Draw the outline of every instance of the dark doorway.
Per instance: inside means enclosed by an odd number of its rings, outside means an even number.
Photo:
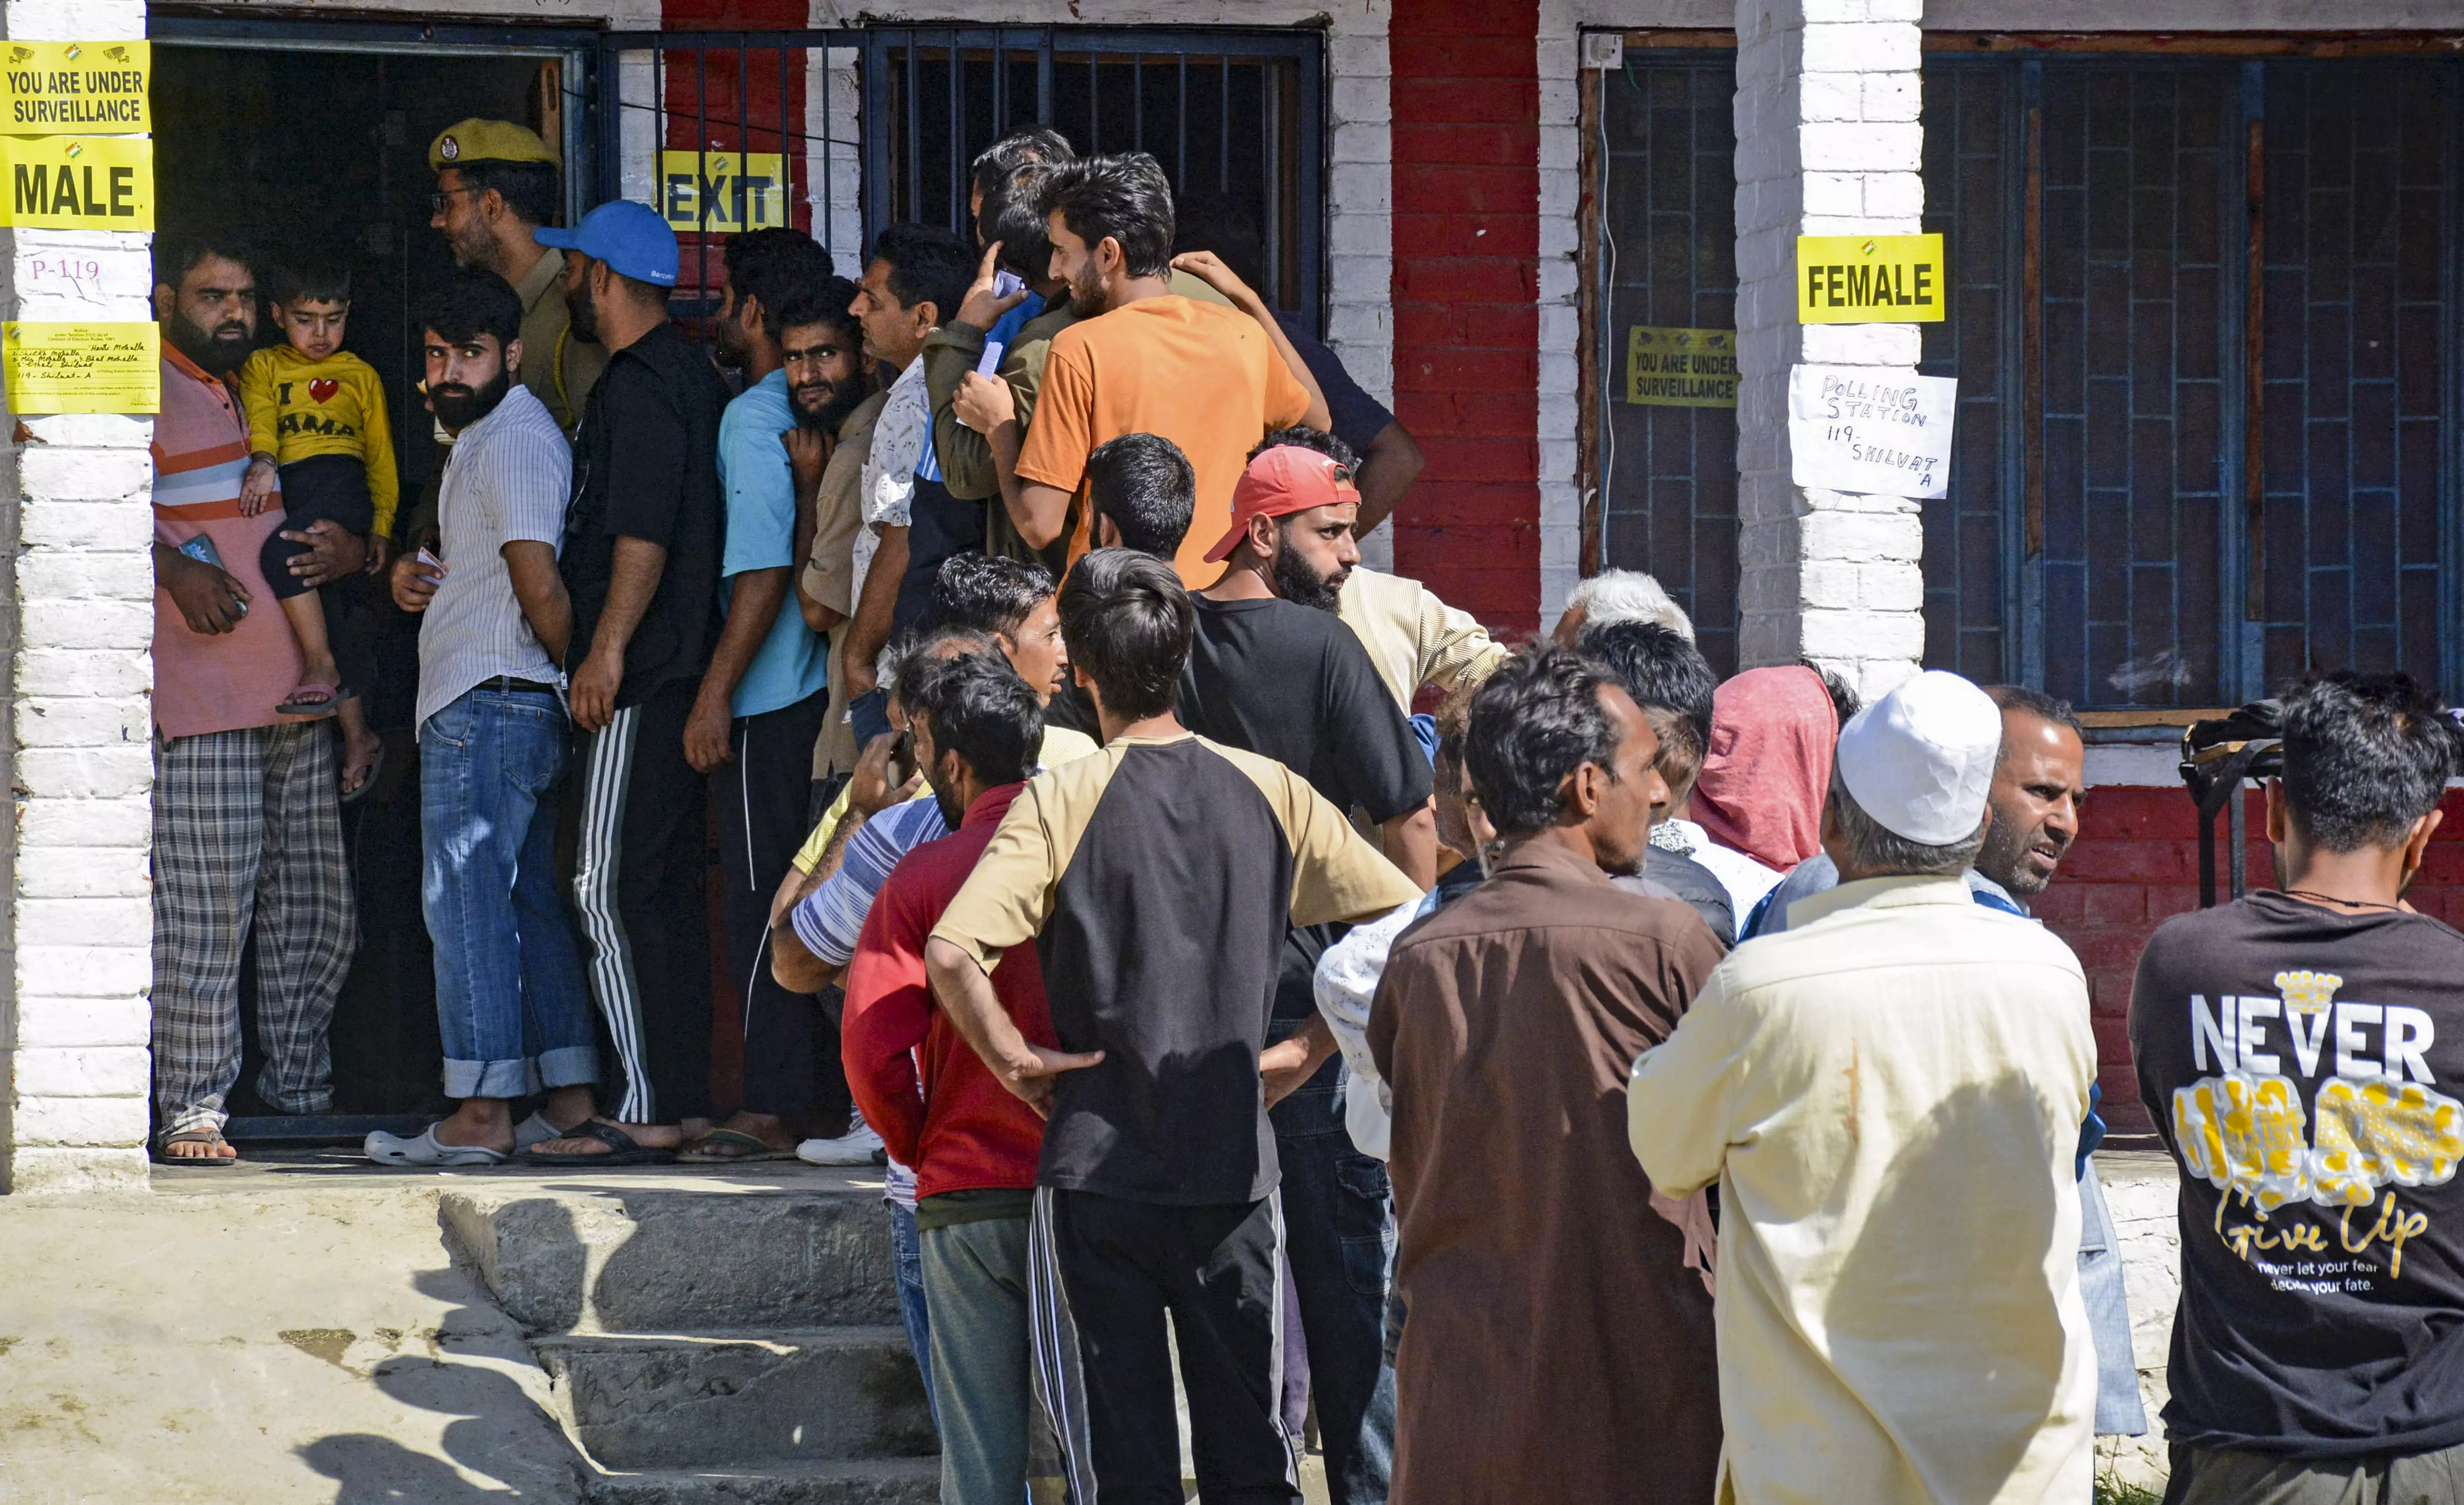
[[[452,266],[442,238],[430,229],[429,144],[441,129],[470,116],[529,123],[553,144],[566,142],[564,98],[570,55],[549,43],[512,50],[499,38],[470,38],[470,52],[410,28],[367,29],[298,24],[156,19],[158,232],[167,237],[209,228],[240,231],[256,253],[261,288],[275,267],[319,257],[350,268],[353,301],[345,346],[376,367],[385,386],[401,472],[401,527],[433,487],[444,457],[419,396],[420,365],[412,312],[416,298]],[[410,724],[417,673],[416,620],[398,612],[374,580],[359,580],[363,605],[379,622],[376,677],[360,687],[388,751],[376,791],[342,811],[363,937],[332,1027],[336,1102],[327,1132],[351,1132],[350,1116],[414,1114],[436,1105],[440,1053],[429,947],[420,907],[419,790]],[[245,1064],[231,1101],[235,1138],[272,1127],[254,1089],[253,957],[242,964]],[[267,318],[259,341],[278,339]]]

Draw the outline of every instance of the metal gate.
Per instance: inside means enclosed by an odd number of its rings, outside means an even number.
[[[976,154],[1011,129],[1032,122],[1057,127],[1081,153],[1145,149],[1159,159],[1179,193],[1207,196],[1212,218],[1248,238],[1270,302],[1318,319],[1323,279],[1323,50],[1317,32],[941,27],[846,31],[616,33],[603,37],[591,101],[599,198],[632,197],[653,202],[680,232],[679,314],[714,309],[727,233],[778,223],[806,230],[851,271],[873,232],[908,218],[939,223],[971,237],[966,169]]]

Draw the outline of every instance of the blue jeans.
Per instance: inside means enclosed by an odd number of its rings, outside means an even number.
[[[513,1098],[547,1088],[591,1083],[597,1079],[596,1047],[584,975],[555,870],[558,786],[565,766],[569,737],[566,717],[554,695],[474,688],[429,717],[420,729],[424,917],[433,942],[436,994],[444,1054],[443,1091],[450,1097]]]
[[[1387,1498],[1396,1424],[1395,1372],[1383,1355],[1387,1279],[1395,1235],[1386,1166],[1354,1148],[1344,1126],[1339,1057],[1270,1111],[1276,1135],[1288,1260],[1301,1309],[1310,1383],[1325,1450],[1329,1494],[1332,1505],[1378,1505]]]
[[[920,1246],[914,1209],[887,1201],[892,1231],[893,1272],[902,1318],[913,1354],[922,1378],[929,1404],[934,1399],[934,1374],[931,1352],[932,1336],[921,1269]],[[933,1405],[937,1427],[938,1413],[936,1405]]]

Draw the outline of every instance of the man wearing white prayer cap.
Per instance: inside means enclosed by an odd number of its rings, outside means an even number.
[[[2092,1489],[2095,1360],[2077,1273],[2080,1212],[2076,1163],[2097,1060],[2084,977],[2069,949],[2043,926],[1973,901],[1962,877],[1983,844],[2002,718],[1984,692],[1954,675],[1929,671],[1882,697],[1841,728],[1821,833],[1840,884],[1794,906],[1787,932],[1742,944],[1713,973],[1671,1037],[1637,1061],[1629,1096],[1630,1142],[1658,1194],[1678,1199],[1717,1181],[1721,1189],[1716,1313],[1725,1442],[1720,1497],[1743,1505],[1799,1500],[2020,1502],[2087,1500]]]

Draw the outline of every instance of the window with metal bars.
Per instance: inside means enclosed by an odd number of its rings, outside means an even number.
[[[1270,302],[1319,318],[1323,249],[1323,51],[1317,32],[942,27],[834,32],[611,33],[603,42],[596,107],[600,197],[654,197],[680,232],[681,289],[704,289],[704,299],[679,298],[680,313],[705,309],[723,282],[725,234],[762,222],[803,227],[848,265],[881,226],[913,218],[941,224],[972,238],[968,167],[977,154],[1014,127],[1036,122],[1058,128],[1080,152],[1146,150],[1157,158],[1180,193],[1207,196],[1211,220],[1247,238]]]
[[[2462,695],[2454,465],[2464,400],[2452,354],[2464,331],[2455,263],[2464,207],[2455,143],[2464,64],[2439,55],[2208,57],[2037,49],[2035,41],[1930,35],[1925,68],[1925,227],[1947,237],[1950,317],[1924,327],[1923,369],[1961,382],[1949,496],[1924,504],[1927,665],[2038,685],[2092,709],[2147,712],[2237,702],[2316,670],[2398,669]],[[1644,35],[1587,91],[1589,377],[1595,399],[1587,456],[1598,564],[1652,570],[1693,612],[1716,664],[1734,628],[1734,429],[1726,411],[1635,401],[1636,333],[1717,324],[1734,292],[1729,52],[1643,50]]]

